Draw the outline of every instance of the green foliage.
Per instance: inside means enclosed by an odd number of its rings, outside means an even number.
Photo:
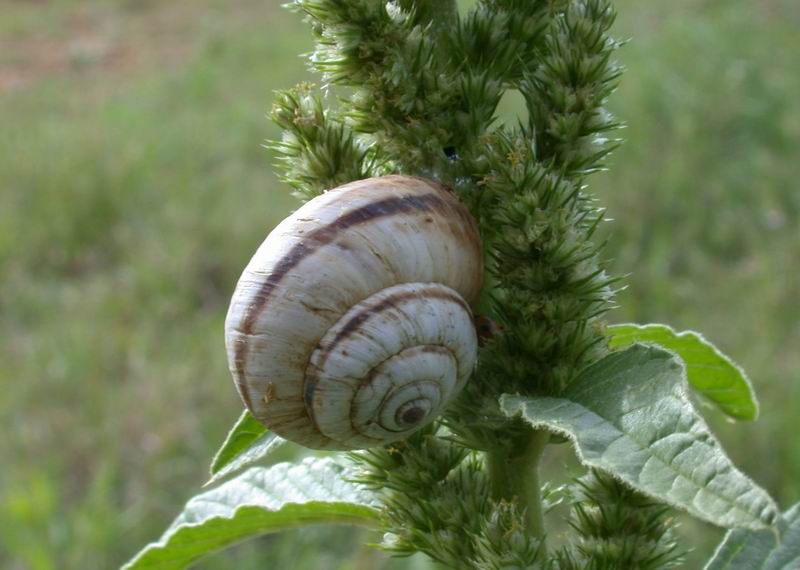
[[[376,504],[372,496],[347,481],[349,474],[346,468],[329,459],[308,459],[297,465],[282,463],[269,468],[253,468],[221,486],[196,496],[188,502],[183,511],[158,541],[148,546],[123,568],[127,570],[148,569],[180,569],[216,550],[251,537],[299,526],[323,523],[355,524],[373,526],[377,518]]]
[[[353,460],[363,468],[355,480],[377,493],[385,507],[384,512],[385,521],[392,531],[384,540],[383,547],[399,555],[410,555],[417,551],[425,552],[438,561],[453,568],[472,557],[471,534],[478,530],[480,516],[473,516],[489,506],[489,484],[472,458],[468,459],[468,451],[434,437],[429,428],[409,438],[404,446],[373,449],[353,455]],[[469,493],[461,493],[462,487],[468,487]]]
[[[453,441],[472,449],[512,451],[532,435],[524,423],[507,419],[497,407],[497,398],[503,391],[556,395],[565,389],[581,368],[604,353],[602,332],[592,324],[610,307],[612,283],[598,258],[599,247],[589,241],[603,216],[583,191],[583,176],[596,169],[611,146],[602,135],[615,127],[603,105],[619,74],[610,57],[617,44],[606,35],[615,15],[606,0],[559,2],[483,2],[462,19],[448,4],[407,2],[385,5],[367,1],[297,0],[292,5],[307,15],[318,41],[310,62],[328,84],[348,88],[348,96],[339,100],[339,113],[352,130],[374,145],[377,160],[390,171],[431,176],[454,186],[479,221],[488,265],[485,307],[503,330],[501,337],[482,352],[480,368],[459,402],[445,419]],[[390,514],[386,519],[396,552],[422,551],[453,568],[477,558],[474,540],[491,521],[514,520],[533,537],[538,522],[525,518],[526,503],[501,515],[497,501],[514,500],[513,488],[495,485],[493,491],[481,466],[472,456],[456,464],[452,459],[462,453],[452,443],[436,445],[414,438],[386,457],[354,456],[356,462],[369,462],[368,485],[384,482],[394,493],[384,498]],[[515,88],[523,92],[529,108],[530,124],[492,128],[501,94]],[[408,476],[404,465],[437,466],[432,482],[412,477],[400,487],[390,485],[396,470]],[[512,552],[539,557],[540,545],[535,541]],[[293,163],[287,176],[292,179],[315,178],[314,169],[299,173]],[[499,458],[492,463],[502,471],[515,462]],[[480,552],[487,553],[494,541],[482,542]],[[502,565],[502,551],[491,559]],[[443,519],[445,512],[465,513]],[[523,461],[521,465],[535,468],[536,463]]]
[[[557,167],[570,176],[591,172],[600,167],[600,160],[614,148],[602,135],[619,127],[604,108],[606,99],[616,87],[621,71],[611,58],[619,44],[607,35],[617,15],[608,0],[588,0],[567,3],[562,14],[554,20],[553,28],[547,36],[537,67],[526,74],[519,88],[526,100],[530,123],[536,142],[536,155],[539,160],[552,160]]]
[[[212,454],[240,403],[223,384],[227,373],[219,338],[226,297],[253,248],[292,205],[268,168],[261,140],[281,136],[262,119],[273,90],[307,79],[295,54],[309,49],[305,31],[273,4],[249,1],[176,3],[72,1],[7,4],[0,19],[3,51],[0,63],[0,275],[0,329],[3,333],[0,416],[8,428],[0,443],[0,566],[43,569],[114,567],[161,530],[204,476],[199,464]],[[792,433],[797,431],[799,339],[794,305],[799,289],[797,226],[800,130],[797,21],[800,14],[794,1],[768,0],[758,11],[745,1],[644,3],[620,0],[616,35],[634,40],[617,55],[631,73],[609,104],[627,123],[626,144],[613,154],[613,170],[592,178],[592,189],[616,219],[610,244],[614,274],[631,272],[612,319],[637,322],[668,321],[680,329],[702,330],[748,369],[767,413],[749,429],[710,418],[738,464],[789,505],[800,498],[800,454]],[[363,552],[351,552],[349,532],[317,529],[254,541],[200,563],[198,568],[328,567],[364,565]],[[495,44],[476,42],[473,61],[494,69],[508,58],[495,48],[519,37],[497,22],[481,28],[493,34]],[[700,568],[717,531],[684,519],[680,532],[693,549],[686,568]],[[60,61],[97,40],[109,40],[110,56],[89,64]],[[500,103],[509,123],[527,122],[526,109]],[[492,9],[533,8],[537,2],[486,1]],[[374,558],[367,567],[406,567],[404,562]],[[286,446],[278,454],[284,461],[297,451]],[[527,28],[547,21],[528,14]],[[147,58],[152,46],[168,57]],[[517,11],[507,22],[522,22]],[[47,68],[36,65],[45,53]],[[541,45],[534,32],[529,45]]]
[[[369,146],[357,139],[338,117],[324,108],[322,100],[310,91],[310,85],[302,84],[293,90],[280,92],[273,106],[271,116],[274,122],[283,129],[282,139],[269,147],[278,154],[279,165],[283,170],[282,179],[294,188],[297,196],[304,200],[312,198],[327,188],[335,187],[343,183],[368,177],[377,173],[371,159]]]
[[[642,326],[633,324],[609,326],[610,339],[609,348],[622,347],[635,343],[653,343],[676,353],[683,361],[689,386],[708,401],[733,418],[743,420],[756,420],[758,413],[758,403],[751,383],[745,372],[729,358],[701,335],[692,331],[678,333],[666,325],[652,324]]]
[[[674,533],[675,520],[668,516],[668,507],[634,491],[612,477],[596,471],[592,471],[577,481],[577,496],[573,499],[570,523],[578,532],[580,539],[577,544],[566,547],[557,554],[561,570],[616,570],[620,569],[651,570],[676,567],[683,558]]]
[[[433,429],[427,429],[399,445],[356,453],[351,455],[363,471],[354,479],[375,492],[384,506],[384,526],[392,530],[384,539],[383,548],[397,555],[410,555],[416,552],[424,552],[447,567],[484,569],[505,568],[512,563],[524,568],[536,562],[541,546],[540,541],[525,532],[524,515],[515,504],[493,500],[490,481],[477,454],[436,436]]]
[[[246,410],[245,410],[231,429],[222,445],[214,457],[210,469],[211,478],[205,485],[210,485],[245,467],[262,460],[284,443],[284,439],[269,431]]]
[[[526,101],[530,123],[514,128],[498,129],[482,137],[477,147],[463,151],[465,170],[474,176],[474,188],[461,191],[479,220],[487,256],[488,278],[486,308],[503,330],[503,334],[482,351],[478,370],[447,423],[473,448],[490,449],[514,444],[519,429],[503,419],[496,407],[496,396],[502,392],[558,395],[584,365],[603,354],[603,338],[593,323],[611,307],[614,279],[608,276],[599,255],[602,246],[590,241],[604,216],[583,190],[583,176],[600,167],[600,161],[613,146],[600,135],[616,127],[603,105],[619,74],[610,57],[617,44],[606,35],[614,14],[607,1],[551,3],[546,11],[539,3],[483,3],[481,10],[496,9],[498,19],[514,14],[528,22],[515,41],[529,44],[529,58],[512,59],[509,68],[495,62],[498,74],[508,75],[508,69],[515,69],[505,86],[519,89]],[[579,154],[567,157],[567,146]],[[539,39],[535,48],[530,48],[533,38]]]
[[[445,420],[450,435],[442,440],[435,427],[392,447],[350,456],[363,469],[357,481],[374,490],[384,506],[385,547],[399,555],[421,551],[452,568],[547,565],[537,464],[547,438],[543,427],[574,439],[584,465],[608,471],[640,492],[722,526],[764,528],[776,517],[771,498],[731,465],[685,395],[685,372],[669,352],[639,346],[608,356],[600,318],[611,306],[613,278],[607,277],[598,246],[590,241],[603,216],[585,192],[584,177],[599,170],[614,144],[605,135],[618,126],[602,106],[616,85],[620,69],[610,60],[618,44],[607,34],[616,16],[607,0],[576,0],[554,4],[482,3],[462,21],[452,3],[402,2],[389,4],[332,0],[296,0],[293,6],[307,15],[318,41],[310,62],[328,84],[349,89],[334,118],[325,111],[321,99],[300,91],[281,94],[272,117],[287,131],[276,148],[282,153],[286,179],[302,194],[311,197],[331,183],[362,176],[367,152],[388,171],[428,175],[454,186],[478,219],[487,261],[487,283],[482,304],[503,332],[483,350],[476,376]],[[591,517],[579,500],[576,506],[578,547],[563,552],[563,562],[577,564],[581,555],[601,567],[630,563],[646,569],[672,565],[670,545],[651,545],[667,536],[662,515],[632,491],[612,493],[618,516]],[[503,90],[517,87],[528,105],[528,124],[491,128]],[[489,27],[503,24],[513,37],[502,39],[530,57],[498,49],[490,66],[476,53],[496,39]],[[589,548],[631,522],[649,521],[636,529],[644,540],[605,541],[597,552]],[[487,465],[475,452],[487,451]],[[465,50],[436,49],[453,45]]]
[[[526,531],[526,527],[519,523],[525,518],[519,511],[518,505],[502,500],[495,504],[492,512],[483,520],[477,534],[473,536],[475,554],[470,562],[479,570],[505,570],[509,568],[536,568],[543,556],[543,541],[533,537]]]
[[[672,353],[653,347],[635,345],[623,351],[613,353],[586,368],[559,398],[530,398],[508,395],[502,397],[501,405],[506,414],[519,416],[536,428],[549,429],[572,439],[582,464],[614,476],[641,493],[667,504],[684,510],[701,519],[720,526],[762,529],[774,524],[778,511],[769,495],[734,467],[688,399],[684,368]]]
[[[255,442],[268,431],[266,427],[255,419],[249,411],[245,410],[236,421],[226,437],[224,442],[215,455],[210,466],[210,474],[215,475],[247,448]]]
[[[752,531],[742,529],[729,531],[724,540],[704,570],[790,570],[800,565],[800,503],[787,511],[780,517],[775,529]]]
[[[448,51],[458,55],[468,68],[498,77],[509,86],[517,86],[528,65],[537,61],[543,38],[548,29],[555,10],[560,3],[540,0],[520,1],[486,0],[478,3],[477,7],[464,16],[461,24],[449,37]]]
[[[486,150],[486,160],[492,166],[484,179],[481,213],[484,236],[493,282],[491,311],[504,333],[481,354],[480,367],[469,390],[493,397],[499,392],[558,394],[565,388],[577,371],[594,356],[592,349],[602,341],[602,335],[590,325],[610,307],[612,279],[606,276],[597,257],[600,248],[589,241],[603,215],[588,202],[577,184],[537,163],[533,143],[521,132],[499,133],[490,140]]]
[[[311,58],[312,67],[323,75],[325,81],[351,90],[346,99],[342,99],[343,113],[356,132],[367,134],[395,171],[435,175],[451,182],[466,171],[451,157],[468,152],[491,123],[503,89],[502,78],[494,76],[494,70],[465,67],[460,51],[448,48],[463,35],[452,9],[403,10],[403,2],[389,10],[382,4],[368,1],[344,2],[317,0],[296,0],[294,6],[308,15],[317,37],[316,50]],[[518,54],[507,53],[506,67]],[[488,32],[492,22],[483,22],[484,29]]]

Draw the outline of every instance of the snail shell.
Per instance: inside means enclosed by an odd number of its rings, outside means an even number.
[[[255,418],[283,437],[314,449],[357,449],[386,444],[403,438],[432,421],[463,386],[476,365],[477,341],[469,303],[476,300],[481,286],[482,258],[476,223],[452,192],[433,181],[408,176],[387,176],[355,182],[330,190],[305,204],[270,233],[243,272],[233,296],[225,324],[226,344],[231,371],[242,399]]]

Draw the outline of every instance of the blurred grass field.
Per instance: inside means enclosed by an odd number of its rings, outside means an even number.
[[[274,91],[310,78],[298,54],[310,48],[310,35],[298,18],[270,0],[105,0],[0,0],[0,335],[0,426],[0,567],[12,569],[112,568],[157,536],[204,481],[209,460],[241,407],[227,373],[221,331],[228,298],[243,266],[270,228],[295,205],[286,188],[275,180],[263,142],[279,134],[266,118]],[[678,0],[667,3],[619,1],[618,36],[632,40],[618,55],[628,71],[610,107],[627,123],[626,143],[610,160],[611,169],[591,182],[615,222],[608,227],[615,272],[631,273],[614,320],[659,321],[703,332],[747,369],[762,400],[762,418],[754,424],[731,424],[709,415],[733,458],[786,506],[800,499],[800,224],[800,5],[793,0]],[[358,544],[349,531],[316,529],[255,541],[203,562],[198,568],[321,568],[400,568]],[[688,520],[683,527],[696,549],[687,568],[698,568],[722,533]]]

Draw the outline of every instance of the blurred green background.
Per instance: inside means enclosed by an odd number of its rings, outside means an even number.
[[[279,134],[266,118],[274,91],[310,78],[298,54],[310,50],[310,35],[300,20],[273,0],[0,0],[0,335],[0,567],[14,569],[113,568],[159,534],[206,478],[209,459],[242,408],[229,379],[222,342],[222,326],[228,298],[241,270],[265,234],[295,205],[286,188],[275,180],[263,142]],[[708,416],[736,461],[786,507],[800,498],[800,310],[800,5],[794,0],[675,0],[671,2],[620,1],[616,36],[632,40],[618,55],[628,71],[610,106],[628,125],[625,144],[611,159],[611,171],[592,179],[592,187],[616,222],[607,226],[615,272],[631,274],[613,320],[658,321],[701,331],[746,367],[761,397],[762,418],[754,424],[730,424],[709,412]],[[393,562],[358,543],[379,537],[357,536],[348,529],[310,529],[250,542],[200,563],[199,568],[424,568],[425,561]],[[700,568],[722,532],[688,519],[682,527],[695,551],[686,568]],[[547,466],[555,474],[571,464],[568,451],[555,450]],[[511,96],[503,107],[510,116],[518,111]]]

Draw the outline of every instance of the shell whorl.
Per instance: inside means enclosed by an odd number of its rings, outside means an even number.
[[[388,176],[359,181],[330,190],[305,204],[270,233],[243,272],[233,296],[225,324],[226,343],[231,371],[243,401],[256,418],[281,436],[315,449],[353,449],[370,447],[401,439],[433,420],[462,387],[473,370],[478,346],[469,304],[476,299],[481,286],[482,262],[480,243],[475,222],[453,193],[433,181],[407,176]]]

